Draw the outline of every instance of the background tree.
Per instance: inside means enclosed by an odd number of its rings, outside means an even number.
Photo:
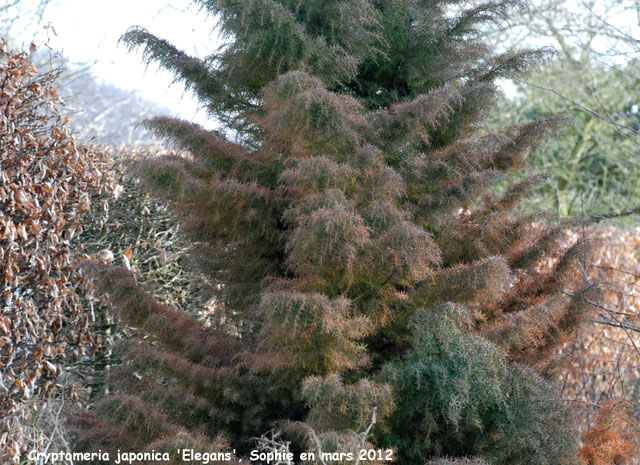
[[[481,124],[496,98],[495,80],[521,73],[545,55],[535,49],[496,55],[482,41],[480,25],[504,19],[517,1],[481,2],[463,10],[454,2],[421,0],[314,2],[259,0],[248,2],[200,1],[201,7],[218,18],[227,44],[205,59],[193,58],[143,29],[133,28],[122,37],[131,48],[142,47],[146,60],[156,60],[194,91],[222,128],[212,132],[187,122],[159,116],[145,125],[190,155],[140,160],[135,170],[155,193],[171,200],[183,217],[183,225],[199,243],[200,266],[220,287],[218,320],[209,328],[183,312],[155,302],[124,269],[98,267],[101,290],[111,296],[115,312],[142,337],[123,340],[116,352],[124,362],[112,370],[112,394],[76,418],[79,444],[91,449],[173,450],[187,446],[222,451],[231,443],[240,456],[253,446],[250,440],[277,426],[298,440],[295,446],[309,448],[296,426],[300,420],[312,428],[325,451],[342,447],[348,430],[369,424],[374,407],[379,417],[370,440],[381,447],[393,447],[400,462],[421,463],[438,456],[478,456],[494,463],[576,463],[577,439],[572,416],[547,379],[557,365],[553,350],[577,327],[595,288],[578,273],[588,246],[562,247],[561,235],[572,223],[545,223],[543,214],[519,215],[511,211],[540,179],[535,175],[510,186],[504,195],[490,194],[491,187],[525,165],[527,153],[561,122],[556,118],[540,119],[499,132],[482,131]],[[550,267],[535,266],[545,259]]]
[[[562,216],[582,216],[604,217],[634,210],[637,205],[640,192],[640,170],[636,158],[638,143],[637,135],[632,133],[636,126],[636,108],[633,97],[637,92],[639,81],[620,70],[608,70],[601,66],[590,66],[584,63],[575,66],[556,62],[551,66],[535,75],[533,82],[544,84],[545,88],[559,92],[563,99],[553,92],[528,84],[518,85],[516,99],[504,101],[504,112],[497,115],[504,125],[509,114],[510,120],[524,122],[533,118],[561,112],[571,117],[573,123],[543,151],[538,151],[532,159],[532,166],[550,175],[548,182],[526,205],[531,208],[552,208]],[[620,216],[617,220],[633,226],[637,221],[637,214]],[[583,105],[587,108],[596,108],[607,116],[599,117],[575,105]],[[574,85],[584,79],[587,74],[590,81],[586,86]]]
[[[638,147],[638,67],[637,24],[638,11],[636,1],[585,0],[578,2],[537,0],[532,2],[526,13],[512,21],[509,26],[493,34],[493,43],[504,48],[526,44],[548,44],[558,51],[553,64],[534,73],[525,80],[515,80],[515,93],[503,101],[502,111],[496,114],[499,124],[512,124],[514,120],[522,122],[546,115],[562,113],[572,118],[573,124],[551,143],[548,150],[536,151],[532,161],[534,167],[551,175],[549,182],[530,202],[530,206],[557,209],[560,215],[579,216],[583,214],[599,217],[637,210],[640,173],[637,155]],[[617,219],[631,225],[637,223],[637,213],[629,217],[623,216]]]
[[[51,0],[9,0],[0,6],[0,36],[4,37],[7,47],[12,48],[17,45],[13,42],[17,36],[30,37],[26,40],[34,40],[43,33],[42,26],[43,17],[47,8],[56,2]],[[26,49],[27,44],[23,44]]]

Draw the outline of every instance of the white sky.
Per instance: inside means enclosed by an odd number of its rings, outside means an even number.
[[[173,76],[152,63],[148,68],[143,64],[141,51],[128,52],[124,44],[118,44],[119,37],[130,27],[135,25],[144,27],[157,36],[165,39],[190,54],[203,56],[215,50],[217,37],[211,31],[215,25],[214,20],[201,12],[187,0],[158,1],[154,0],[57,0],[46,9],[38,31],[36,44],[40,45],[46,40],[52,49],[62,52],[64,56],[74,62],[93,62],[92,71],[94,75],[121,88],[135,91],[138,95],[170,110],[181,117],[211,127],[213,126],[190,93],[185,93],[182,83],[177,83],[170,87]],[[27,48],[32,35],[26,35],[16,42],[26,41]],[[55,31],[41,29],[50,22]]]

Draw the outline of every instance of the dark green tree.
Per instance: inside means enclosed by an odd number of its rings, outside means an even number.
[[[291,436],[298,447],[316,447],[295,435],[300,421],[313,429],[323,448],[338,447],[346,430],[366,426],[375,407],[378,421],[369,439],[376,447],[394,448],[399,463],[417,464],[466,456],[496,464],[567,464],[577,462],[577,438],[569,411],[547,379],[558,364],[554,349],[576,328],[595,287],[580,280],[579,267],[588,246],[563,247],[562,234],[576,224],[547,222],[544,214],[522,215],[511,211],[541,179],[533,175],[509,187],[503,195],[492,194],[492,187],[526,165],[526,154],[561,123],[557,118],[540,119],[496,133],[482,131],[483,118],[496,99],[495,80],[522,72],[545,56],[535,49],[496,55],[482,42],[479,26],[504,19],[517,2],[499,0],[473,3],[433,0],[343,0],[339,1],[261,0],[200,0],[201,8],[218,18],[226,43],[205,60],[191,57],[144,29],[132,28],[121,39],[131,48],[142,47],[146,60],[159,62],[194,91],[221,127],[214,132],[177,119],[154,118],[145,125],[190,155],[140,160],[134,170],[156,195],[169,199],[182,216],[184,228],[199,244],[195,261],[220,287],[217,323],[207,328],[189,314],[155,303],[122,268],[97,268],[102,291],[110,294],[115,312],[142,337],[125,340],[115,351],[123,363],[111,370],[111,395],[77,418],[78,439],[86,448],[174,450],[185,446],[222,450],[230,443],[239,456],[247,453],[256,438],[274,427]]]

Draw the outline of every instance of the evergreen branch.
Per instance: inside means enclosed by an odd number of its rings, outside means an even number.
[[[130,51],[143,46],[143,59],[148,64],[153,61],[157,62],[176,76],[175,80],[181,80],[188,90],[193,90],[200,99],[208,103],[209,110],[215,114],[216,110],[225,102],[243,106],[245,109],[255,107],[247,101],[230,94],[211,68],[202,61],[188,55],[165,40],[158,38],[141,27],[132,27],[118,40],[125,43]]]
[[[435,89],[424,95],[418,97],[412,101],[394,105],[389,108],[373,113],[370,117],[378,135],[384,144],[397,148],[417,137],[421,138],[425,143],[429,143],[429,132],[438,126],[446,124],[463,102],[463,95],[457,87],[452,85],[447,85]]]
[[[246,152],[242,146],[230,142],[221,134],[215,131],[206,130],[196,123],[191,123],[178,118],[166,117],[156,117],[143,122],[144,126],[158,136],[164,137],[174,144],[177,148],[188,151],[193,155],[212,164],[214,168],[226,171],[231,169],[238,157],[248,158]]]

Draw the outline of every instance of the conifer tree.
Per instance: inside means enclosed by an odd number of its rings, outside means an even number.
[[[205,59],[193,58],[142,28],[131,28],[121,39],[131,48],[143,48],[145,60],[158,62],[191,88],[221,126],[216,132],[182,120],[157,117],[145,125],[189,155],[140,160],[134,169],[156,195],[169,199],[182,216],[184,227],[199,244],[197,264],[221,286],[218,322],[207,328],[190,315],[156,303],[122,268],[98,268],[101,288],[110,295],[116,312],[143,337],[126,340],[115,351],[123,363],[111,369],[112,394],[77,419],[79,442],[89,448],[174,449],[188,445],[215,451],[231,446],[240,457],[253,447],[252,439],[275,427],[295,438],[297,421],[309,426],[325,449],[338,448],[346,432],[366,425],[375,407],[377,422],[369,441],[377,447],[392,448],[399,463],[577,464],[577,437],[569,411],[548,379],[559,362],[554,351],[577,326],[595,287],[580,278],[579,267],[587,248],[583,242],[563,249],[561,235],[574,224],[551,222],[542,214],[515,214],[512,209],[541,179],[532,175],[498,195],[491,187],[526,165],[527,154],[562,122],[557,118],[542,119],[494,133],[482,131],[482,120],[496,97],[496,79],[522,72],[545,57],[543,51],[529,50],[496,55],[482,41],[478,26],[506,18],[517,0],[490,0],[468,4],[450,0],[249,0],[199,0],[200,7],[216,17],[227,43]]]

